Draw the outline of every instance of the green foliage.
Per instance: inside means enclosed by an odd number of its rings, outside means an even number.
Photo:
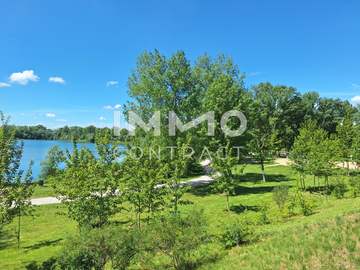
[[[229,142],[226,147],[219,149],[223,150],[223,153],[218,152],[214,154],[213,166],[218,175],[216,176],[215,189],[220,192],[226,194],[227,208],[230,212],[230,207],[229,198],[231,195],[235,195],[235,188],[237,187],[237,183],[234,173],[233,175],[233,170],[234,166],[240,162],[240,157],[237,157],[233,152],[231,147]],[[243,167],[240,169],[242,170],[245,168]]]
[[[196,263],[194,260],[194,255],[199,248],[206,243],[208,237],[207,224],[202,211],[193,210],[186,215],[172,215],[156,219],[151,224],[150,230],[152,247],[150,251],[155,253],[159,252],[169,258],[174,269],[179,270],[195,269]]]
[[[303,215],[306,216],[312,215],[314,212],[315,205],[314,200],[313,200],[309,197],[303,194],[305,193],[298,191],[297,194],[297,199]]]
[[[124,189],[124,194],[132,209],[136,214],[136,221],[139,228],[141,223],[141,215],[146,212],[149,216],[153,216],[153,215],[164,207],[165,203],[166,189],[159,186],[165,182],[165,169],[161,161],[156,158],[149,159],[149,152],[144,152],[141,156],[137,157],[131,155],[127,157],[123,164],[125,188]]]
[[[16,236],[18,249],[20,247],[21,229],[21,217],[31,213],[31,204],[29,200],[33,192],[33,187],[31,184],[32,177],[31,166],[33,164],[29,164],[29,168],[26,173],[19,169],[23,151],[23,145],[18,143],[15,138],[15,130],[8,125],[8,120],[0,111],[0,229],[4,224],[12,221],[16,216],[17,220]]]
[[[353,196],[356,197],[360,195],[360,176],[353,176],[355,177],[350,177],[349,182],[349,183],[351,190]]]
[[[98,128],[94,126],[82,127],[74,126],[70,127],[66,126],[61,128],[55,129],[49,129],[42,125],[37,125],[35,126],[13,126],[15,133],[15,137],[18,139],[25,139],[48,140],[65,140],[74,141],[72,140],[87,142],[95,142],[96,133],[111,130],[108,128]],[[125,128],[120,130],[120,136],[116,138],[124,143],[128,137],[128,132]]]
[[[278,186],[273,189],[273,199],[276,204],[280,210],[284,210],[283,209],[288,199],[289,195],[289,187],[284,185],[280,185],[282,186]]]
[[[239,246],[249,241],[252,234],[251,235],[251,230],[250,226],[246,222],[238,220],[234,221],[236,222],[232,222],[229,224],[225,225],[224,230],[220,238],[221,243],[225,246],[224,247],[228,249],[237,246]]]
[[[104,227],[104,228],[82,231],[79,235],[72,238],[67,241],[58,260],[58,263],[62,269],[72,269],[77,270],[84,269],[105,269],[105,267],[111,265],[112,269],[127,269],[138,252],[139,246],[138,242],[140,239],[136,231],[124,230],[118,227]]]
[[[347,186],[344,180],[342,179],[337,179],[335,183],[332,186],[332,195],[339,199],[344,198],[345,194],[347,191]]]
[[[66,158],[64,152],[58,146],[54,146],[49,150],[45,159],[41,163],[41,170],[39,178],[39,183],[44,184],[48,177],[53,177],[55,176],[59,173],[60,169],[60,164],[64,162]]]
[[[318,177],[322,176],[325,177],[325,182],[328,187],[328,177],[332,174],[340,155],[340,143],[335,137],[329,137],[329,134],[324,130],[317,127],[315,121],[310,121],[305,123],[303,127],[300,129],[300,133],[294,143],[290,156],[294,163],[293,167],[299,172],[300,178],[301,188],[305,190],[304,179],[305,174],[311,174]]]
[[[121,164],[117,161],[120,156],[120,149],[117,143],[112,140],[111,131],[104,131],[97,135],[96,143],[98,158],[95,157],[90,150],[84,148],[78,149],[75,143],[74,148],[72,153],[67,152],[67,157],[65,161],[65,169],[60,171],[56,176],[52,178],[55,189],[60,198],[68,207],[70,217],[77,221],[80,227],[86,226],[95,227],[100,227],[107,223],[110,217],[119,211],[122,198],[118,193],[119,188],[121,187],[120,182],[122,174]]]

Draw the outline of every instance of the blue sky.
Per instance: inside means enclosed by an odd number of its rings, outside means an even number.
[[[159,49],[162,53],[169,55],[178,50],[184,50],[191,60],[204,53],[214,56],[220,53],[232,56],[242,72],[248,73],[246,82],[249,86],[261,81],[290,85],[303,92],[311,90],[320,92],[323,96],[336,97],[349,100],[360,95],[360,2],[356,0],[340,1],[323,0],[313,1],[228,1],[192,0],[164,1],[66,0],[51,1],[31,0],[1,0],[0,6],[0,109],[10,115],[14,124],[43,124],[52,128],[67,125],[112,125],[112,111],[104,107],[125,103],[127,99],[127,78],[135,66],[137,56],[145,50]]]

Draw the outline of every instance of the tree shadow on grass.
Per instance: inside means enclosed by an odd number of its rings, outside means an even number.
[[[261,207],[259,206],[255,206],[239,205],[234,205],[230,206],[230,211],[234,212],[235,213],[240,214],[246,211],[252,211],[257,212],[261,210]]]
[[[240,195],[257,194],[261,194],[269,192],[272,192],[275,187],[276,186],[251,186],[251,187],[239,185],[235,187],[235,190],[234,195],[236,196]],[[206,186],[202,186],[191,188],[188,192],[196,196],[201,196],[201,197],[215,194],[219,194],[214,187],[214,183],[213,183]]]
[[[11,239],[12,239],[10,234],[5,231],[4,233],[4,231],[0,231],[0,249],[3,249],[9,246],[10,246]]]
[[[251,182],[258,183],[262,181],[262,175],[259,173],[244,173],[246,174],[238,175],[237,174],[236,179],[241,182]],[[283,182],[292,180],[287,176],[282,174],[281,174],[266,174],[266,182]]]
[[[59,239],[53,240],[49,240],[41,241],[33,245],[24,247],[27,251],[32,250],[41,249],[39,248],[50,246],[56,245],[58,243],[64,239],[60,238]]]
[[[333,191],[335,187],[334,185],[329,185],[328,187],[326,186],[315,186],[307,187],[305,190],[311,193],[313,193],[325,195],[330,195]]]
[[[235,190],[234,194],[237,196],[238,195],[259,194],[263,194],[265,193],[272,192],[275,187],[276,186],[254,186],[250,187],[246,186],[240,186],[240,185],[236,187]]]

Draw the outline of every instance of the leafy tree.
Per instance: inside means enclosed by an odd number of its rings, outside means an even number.
[[[127,157],[124,163],[124,168],[125,194],[128,201],[132,206],[133,209],[136,214],[136,222],[139,229],[141,225],[141,215],[146,212],[151,217],[156,212],[163,208],[165,201],[165,189],[159,186],[164,183],[165,173],[161,161],[156,158],[157,157],[150,158],[147,149],[144,149],[145,153],[138,157],[132,156]]]
[[[111,131],[104,131],[97,134],[96,143],[98,158],[93,155],[87,148],[78,149],[75,143],[74,148],[72,153],[68,152],[64,170],[59,173],[54,179],[55,188],[61,199],[68,207],[69,216],[78,222],[80,227],[88,226],[93,227],[100,227],[106,224],[111,216],[120,210],[121,198],[118,193],[121,188],[121,183],[122,173],[121,166],[118,160],[120,156],[120,149],[117,143],[112,140]]]
[[[188,162],[191,161],[191,157],[187,153],[188,148],[189,144],[185,142],[185,143],[178,142],[177,151],[171,159],[165,163],[165,170],[167,178],[166,183],[167,194],[170,200],[170,206],[172,210],[175,215],[179,213],[179,204],[183,203],[182,198],[184,194],[188,188],[181,183],[181,179],[185,174]]]
[[[15,130],[8,125],[8,119],[0,111],[0,196],[0,229],[3,224],[11,221],[16,217],[18,218],[17,235],[18,248],[20,246],[21,230],[21,216],[29,214],[31,208],[31,204],[29,200],[33,192],[33,189],[31,183],[31,163],[28,170],[25,175],[23,171],[19,169],[20,167],[20,163],[23,151],[23,145],[18,143],[15,138]]]
[[[298,187],[304,190],[306,188],[305,183],[305,175],[311,173],[311,164],[310,155],[313,147],[313,134],[316,129],[316,123],[313,121],[307,121],[302,127],[299,132],[299,134],[295,141],[290,153],[290,157],[293,162],[293,167],[299,174],[300,178],[298,182]]]
[[[326,131],[317,127],[315,122],[310,121],[306,123],[300,131],[300,134],[295,141],[294,146],[292,150],[291,157],[294,162],[294,168],[300,173],[301,183],[301,187],[305,189],[305,183],[304,178],[306,173],[319,177],[324,177],[327,188],[328,186],[328,178],[332,173],[336,162],[339,158],[340,149],[338,140],[333,137],[331,139]]]
[[[339,140],[340,152],[340,157],[343,162],[347,164],[348,174],[350,174],[350,163],[352,160],[352,151],[353,141],[355,138],[355,134],[354,121],[351,112],[348,112],[343,120],[337,127],[337,135]]]
[[[191,258],[194,254],[201,246],[205,244],[208,237],[207,224],[202,211],[198,211],[192,210],[188,215],[172,215],[158,218],[151,223],[151,238],[152,247],[151,249],[153,253],[160,253],[170,258],[173,267],[178,270],[193,269],[195,261]]]
[[[234,150],[230,147],[229,143],[224,149],[223,153],[218,152],[214,154],[213,166],[217,173],[215,189],[225,194],[227,206],[227,210],[230,211],[230,206],[229,197],[235,194],[235,190],[237,186],[236,179],[233,173],[234,166],[239,164],[240,158],[235,155],[232,150]],[[242,170],[245,168],[243,167],[240,169]]]
[[[41,162],[41,170],[40,174],[39,179],[42,183],[45,182],[48,177],[52,177],[57,175],[59,172],[60,168],[60,164],[64,162],[66,158],[64,152],[57,146],[53,146],[48,152],[46,157],[44,161]]]
[[[357,164],[357,167],[359,170],[360,166],[360,126],[359,124],[354,127],[354,137],[352,142],[351,151],[352,160]]]
[[[27,172],[23,178],[23,172],[20,171],[15,177],[15,181],[11,183],[11,191],[10,196],[12,204],[10,211],[10,216],[17,219],[17,226],[16,233],[17,245],[20,249],[21,233],[21,217],[32,214],[32,207],[30,199],[32,195],[34,190],[34,186],[32,184],[32,179],[31,164]]]

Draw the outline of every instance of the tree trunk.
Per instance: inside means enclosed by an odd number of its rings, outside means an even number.
[[[21,230],[20,232],[21,228],[21,208],[19,205],[18,220],[17,236],[17,246],[19,250],[20,248],[20,244]]]
[[[265,182],[266,182],[265,169],[264,165],[264,161],[262,158],[260,162],[261,163],[261,167],[262,177],[262,181]]]
[[[226,195],[227,207],[228,212],[230,213],[230,209],[229,198],[229,194],[227,193]]]

